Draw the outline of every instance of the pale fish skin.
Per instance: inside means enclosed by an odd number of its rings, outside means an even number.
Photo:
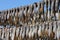
[[[14,27],[13,30],[12,36],[12,40],[14,40],[14,38],[16,27]]]
[[[6,33],[7,37],[6,35],[6,40],[8,40],[9,36],[9,29],[7,29],[7,35]]]
[[[57,29],[56,26],[57,28],[56,24],[56,20],[53,25],[54,25],[53,31],[55,34],[55,35],[54,39],[56,39],[57,35],[56,37],[57,33]]]
[[[57,39],[59,39],[60,37],[60,21],[58,21],[58,25],[57,32]]]
[[[41,26],[39,26],[38,35],[39,36],[40,36],[41,30]]]
[[[51,23],[53,22],[50,22],[49,25],[49,37],[50,35],[50,34],[52,30],[52,26]]]
[[[2,40],[4,36],[4,29],[3,27],[2,34]]]

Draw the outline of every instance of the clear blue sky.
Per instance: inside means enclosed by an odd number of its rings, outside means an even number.
[[[38,2],[42,0],[0,0],[0,10],[5,10],[17,7],[23,6],[27,5],[32,4],[35,2]]]

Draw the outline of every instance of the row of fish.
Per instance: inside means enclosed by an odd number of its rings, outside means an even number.
[[[35,39],[39,40],[43,39],[48,40],[55,40],[53,39],[58,40],[60,40],[60,21],[55,21],[53,22],[48,23],[50,22],[48,22],[40,24],[35,25],[33,26],[34,25],[26,26],[16,27],[6,28],[8,27],[4,28],[0,28],[0,38],[2,38],[4,40],[35,40]]]
[[[43,0],[43,2],[35,3],[34,4],[26,7],[18,8],[19,9],[19,13],[18,10],[14,10],[13,12],[12,10],[6,12],[5,10],[4,12],[1,12],[1,14],[0,14],[0,24],[4,24],[5,23],[5,24],[12,24],[13,25],[13,24],[20,24],[18,22],[21,22],[22,21],[23,23],[28,23],[28,22],[31,22],[33,19],[34,21],[40,21],[40,20],[45,21],[46,20],[46,21],[49,20],[49,21],[53,19],[53,20],[60,20],[59,18],[60,18],[60,14],[59,14],[59,6],[60,6],[60,4],[59,4],[59,0],[55,0],[55,1],[54,0],[52,1],[52,0]],[[17,11],[16,13],[15,11]],[[38,20],[39,18],[40,20]],[[51,19],[51,18],[53,18]],[[55,4],[55,5],[54,4]],[[45,8],[46,7],[46,8]],[[45,12],[44,12],[45,11]],[[36,15],[35,14],[36,14]],[[36,18],[37,17],[37,18]]]

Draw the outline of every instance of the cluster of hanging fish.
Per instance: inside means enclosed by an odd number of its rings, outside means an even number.
[[[1,11],[0,14],[0,25],[13,25],[18,26],[16,25],[20,26],[22,24],[23,25],[24,24],[31,25],[29,24],[34,24],[38,23],[38,24],[42,22],[51,21],[55,21],[60,20],[60,1],[58,0],[44,0],[41,2],[35,3],[28,6],[21,7],[19,8],[20,7],[16,8],[13,9],[13,7],[11,10]]]
[[[42,24],[38,24],[31,26],[33,25],[28,26],[26,25],[18,27],[12,26],[9,28],[8,29],[6,25],[6,28],[1,28],[0,31],[0,38],[3,40],[60,40],[60,21],[54,21],[52,22],[46,22]]]
[[[60,40],[60,0],[44,0],[41,2],[35,3],[28,6],[26,6],[19,8],[15,8],[10,10],[2,11],[0,13],[0,27],[1,25],[0,32],[0,38],[4,40]],[[3,25],[3,29],[2,27]]]

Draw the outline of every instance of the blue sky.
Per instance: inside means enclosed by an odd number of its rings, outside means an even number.
[[[35,2],[38,2],[42,0],[0,0],[0,10],[5,10],[17,7],[23,6],[27,5],[32,4]]]

